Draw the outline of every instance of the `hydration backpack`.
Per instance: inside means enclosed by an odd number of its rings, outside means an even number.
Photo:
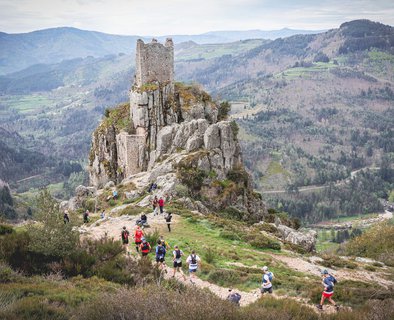
[[[327,278],[333,283],[331,284],[335,285],[337,282],[337,281],[335,277],[331,275]]]
[[[166,252],[164,247],[163,246],[159,246],[158,249],[158,254],[161,256],[163,256],[165,253]]]
[[[190,255],[191,259],[191,264],[197,264],[197,262],[196,255],[192,256],[194,255]]]
[[[272,272],[270,272],[268,273],[263,275],[262,280],[263,283],[266,283],[266,280],[264,279],[264,275],[267,275],[270,282],[272,282],[272,281],[274,277]]]
[[[127,240],[129,235],[127,231],[126,230],[122,232],[122,239]]]
[[[175,257],[176,259],[180,259],[181,257],[181,251],[179,250],[175,250]]]
[[[149,246],[148,242],[144,242],[146,243],[143,243],[142,250],[144,251],[149,250]]]

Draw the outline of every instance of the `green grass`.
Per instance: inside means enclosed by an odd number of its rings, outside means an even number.
[[[40,94],[30,94],[32,95],[7,96],[0,98],[0,103],[12,109],[21,113],[27,113],[36,112],[40,109],[49,107],[53,104],[52,100],[44,95]]]
[[[328,71],[333,68],[337,68],[339,66],[330,62],[328,63],[318,62],[313,64],[313,66],[309,67],[299,67],[286,69],[285,71],[275,74],[275,78],[284,78],[290,80],[295,79],[301,77],[305,77],[313,73],[322,72]]]
[[[177,244],[187,257],[193,249],[202,259],[202,267],[198,275],[200,278],[224,287],[234,287],[240,290],[247,291],[255,290],[260,287],[261,275],[261,267],[268,264],[275,275],[275,289],[280,289],[284,293],[307,295],[307,285],[319,280],[313,280],[313,276],[306,280],[305,274],[291,270],[287,266],[271,257],[270,253],[275,251],[268,249],[257,249],[242,241],[238,240],[231,240],[220,236],[222,229],[213,223],[209,218],[203,219],[194,217],[192,214],[189,218],[181,217],[176,224],[174,224],[170,234],[164,225],[159,231],[165,238],[172,248]],[[171,261],[172,249],[166,259],[168,265]],[[209,255],[212,263],[207,263],[207,250],[210,251]],[[184,263],[184,270],[187,274],[187,268]],[[230,222],[234,225],[238,222]]]
[[[263,40],[246,40],[244,41],[239,41],[230,43],[216,44],[207,44],[192,46],[191,48],[187,48],[179,52],[176,56],[176,61],[182,61],[194,59],[210,59],[219,57],[230,54],[233,55],[237,55],[259,46],[266,42]]]

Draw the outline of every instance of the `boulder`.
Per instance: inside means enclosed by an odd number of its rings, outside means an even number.
[[[127,199],[132,201],[138,198],[139,196],[140,198],[140,193],[137,191],[129,191],[131,192],[126,192],[124,193]]]
[[[304,248],[307,252],[311,252],[315,251],[315,247],[317,238],[317,232],[313,230],[304,233],[291,228],[284,225],[278,225],[277,228],[281,236],[282,240],[298,245]]]
[[[105,184],[104,188],[107,189],[111,188],[115,186],[115,183],[113,181],[109,181]]]

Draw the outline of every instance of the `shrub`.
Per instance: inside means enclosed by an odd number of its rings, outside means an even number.
[[[14,232],[14,230],[12,226],[5,224],[0,224],[0,235],[10,234],[10,233]]]
[[[74,318],[82,320],[87,319],[91,320],[100,319],[122,319],[126,320],[137,319],[151,320],[156,319],[166,320],[175,319],[186,319],[207,320],[220,319],[233,320],[237,319],[237,312],[236,307],[227,302],[222,300],[208,291],[204,291],[194,287],[194,288],[175,286],[173,291],[171,283],[165,283],[166,288],[155,286],[149,286],[128,290],[124,289],[120,290],[115,294],[109,294],[105,293],[95,300],[88,303],[84,303],[74,314]]]
[[[266,249],[281,250],[281,246],[280,243],[260,233],[251,233],[244,235],[243,239],[253,246],[260,249]]]
[[[228,101],[224,101],[220,103],[218,109],[218,114],[217,119],[218,121],[222,121],[227,119],[230,111],[231,109],[231,105]]]
[[[175,187],[175,191],[178,197],[188,197],[189,195],[189,191],[187,187],[188,186],[186,186],[182,184],[177,184]]]
[[[205,249],[204,254],[204,261],[205,261],[210,264],[214,263],[215,260],[217,255],[216,251],[210,247],[209,247]]]
[[[208,281],[215,283],[222,286],[231,286],[236,284],[240,282],[240,273],[236,271],[228,269],[214,269],[209,273],[208,277]]]
[[[357,264],[355,262],[348,260],[343,259],[339,257],[338,256],[325,254],[326,255],[322,255],[322,257],[323,261],[321,263],[323,266],[328,267],[336,267],[353,269],[357,268]]]
[[[230,206],[219,212],[220,216],[224,217],[224,218],[236,220],[241,221],[244,215],[244,213],[234,207]]]
[[[265,231],[266,232],[275,234],[277,231],[276,225],[275,227],[274,225],[267,223],[263,222],[256,225],[254,227],[261,231]]]
[[[156,246],[158,239],[159,241],[160,235],[159,231],[155,228],[154,231],[147,233],[145,233],[145,238],[150,244],[153,249]]]
[[[349,241],[345,246],[345,250],[348,255],[352,255],[366,257],[374,259],[379,260],[390,266],[394,266],[394,223],[382,223],[372,227],[359,236],[355,237]]]
[[[232,230],[225,229],[220,232],[220,237],[225,238],[223,239],[236,240],[241,240],[241,238],[237,233]]]

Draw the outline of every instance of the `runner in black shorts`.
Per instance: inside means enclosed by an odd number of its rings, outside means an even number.
[[[183,277],[183,278],[186,282],[186,278],[182,270],[182,256],[184,255],[182,251],[182,250],[179,249],[178,246],[174,246],[173,257],[173,264],[174,270],[172,278],[173,276],[174,278],[177,271],[180,272]]]
[[[166,249],[165,248],[162,244],[162,243],[159,239],[156,249],[156,261],[158,265],[159,263],[162,269],[164,268],[165,260]]]

